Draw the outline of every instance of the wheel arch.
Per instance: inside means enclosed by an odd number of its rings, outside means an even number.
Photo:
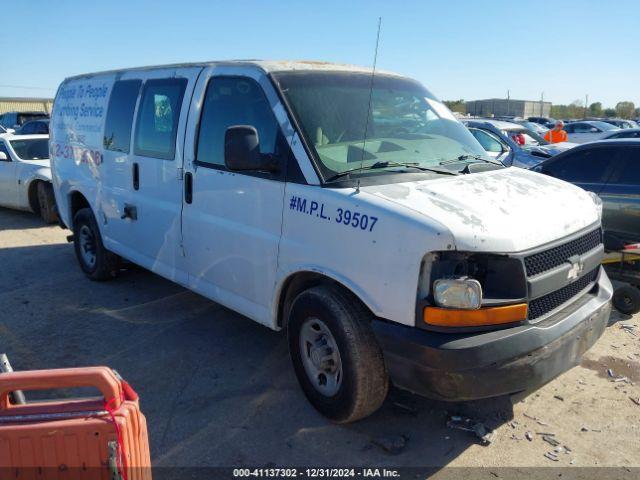
[[[36,214],[40,214],[40,208],[37,189],[40,182],[46,182],[51,183],[50,180],[47,180],[40,178],[35,177],[30,180],[27,187],[27,192],[28,204],[32,211]]]
[[[73,224],[73,220],[76,214],[80,209],[85,208],[89,208],[93,210],[89,202],[84,194],[78,190],[71,190],[68,195],[68,206],[70,218],[71,223]]]
[[[285,328],[288,320],[288,316],[291,305],[296,296],[302,292],[318,285],[331,285],[336,286],[350,294],[374,315],[375,309],[373,302],[365,300],[365,295],[353,284],[348,279],[342,278],[339,275],[329,272],[312,269],[303,269],[292,272],[281,281],[277,290],[274,315],[275,315],[275,328],[279,330]]]

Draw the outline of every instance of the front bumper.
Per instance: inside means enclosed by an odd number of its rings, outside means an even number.
[[[430,398],[448,401],[470,400],[529,391],[537,388],[579,363],[582,356],[598,339],[606,327],[611,309],[612,285],[601,267],[596,282],[591,290],[536,324],[526,324],[506,329],[472,333],[438,333],[381,321],[374,322],[374,331],[384,353],[385,363],[394,384],[399,387]]]

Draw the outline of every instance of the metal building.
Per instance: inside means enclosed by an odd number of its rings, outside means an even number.
[[[53,103],[53,99],[47,98],[16,97],[0,97],[0,114],[8,112],[19,112],[32,111],[45,112],[49,114],[51,113]]]
[[[551,109],[552,103],[526,100],[503,99],[491,99],[471,101],[466,102],[466,113],[470,115],[487,117],[494,116],[512,116],[525,118],[533,116],[549,117]]]

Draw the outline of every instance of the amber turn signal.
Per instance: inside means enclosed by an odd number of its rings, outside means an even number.
[[[473,310],[453,309],[434,307],[425,307],[423,313],[423,319],[426,324],[435,326],[452,327],[470,327],[488,325],[495,325],[516,322],[525,320],[527,316],[527,304],[517,304],[513,305],[482,308]]]

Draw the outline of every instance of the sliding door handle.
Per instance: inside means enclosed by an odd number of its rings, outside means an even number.
[[[185,201],[188,205],[192,203],[193,195],[193,176],[191,172],[186,172],[184,176],[184,193]]]

